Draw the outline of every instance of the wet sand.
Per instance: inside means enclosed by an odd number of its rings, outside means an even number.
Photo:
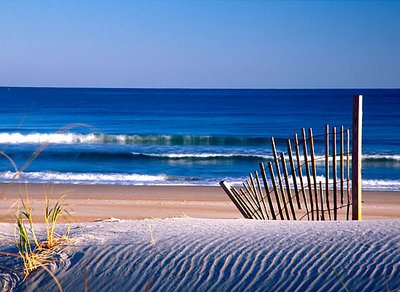
[[[15,222],[15,216],[20,195],[25,199],[27,192],[30,204],[33,210],[34,219],[38,222],[43,222],[43,198],[46,192],[50,194],[52,199],[56,199],[63,195],[65,202],[69,207],[71,217],[66,216],[60,220],[66,222],[72,221],[79,222],[87,222],[109,218],[130,219],[183,217],[220,219],[243,218],[239,212],[220,187],[207,186],[139,186],[93,185],[65,185],[57,184],[53,185],[31,184],[0,184],[0,222]],[[363,191],[363,219],[367,220],[380,219],[400,219],[400,192],[379,192]]]

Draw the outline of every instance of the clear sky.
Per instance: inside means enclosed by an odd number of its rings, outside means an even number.
[[[199,1],[9,1],[1,0],[0,5],[0,86],[112,87],[235,88],[373,88],[400,87],[400,1],[215,1],[209,0]]]

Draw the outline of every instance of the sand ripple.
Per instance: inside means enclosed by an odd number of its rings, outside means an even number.
[[[150,291],[344,291],[343,285],[330,266],[334,268],[350,291],[392,291],[400,288],[400,220],[349,222],[278,222],[239,220],[179,219],[161,220],[114,222],[97,222],[81,228],[72,229],[71,234],[77,242],[66,251],[66,260],[54,264],[52,269],[61,283],[65,291],[84,291],[84,270],[87,270],[89,291],[143,291],[151,278]],[[11,290],[24,291],[57,291],[55,284],[47,273],[40,271],[30,277],[26,285],[13,286]],[[152,244],[148,223],[150,227],[156,244]]]

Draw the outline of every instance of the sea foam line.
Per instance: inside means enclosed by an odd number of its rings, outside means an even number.
[[[65,133],[61,134],[57,133],[31,133],[27,134],[15,133],[0,133],[0,143],[6,144],[31,143],[42,143],[46,142],[51,143],[106,143],[129,144],[145,144],[168,145],[214,145],[235,144],[245,144],[250,141],[258,143],[263,141],[267,141],[267,138],[256,138],[234,137],[216,137],[204,135],[203,136],[181,135],[151,135],[129,134],[110,134],[92,133],[88,134],[72,133]]]
[[[242,158],[270,160],[274,159],[273,155],[265,154],[253,154],[231,153],[146,153],[132,152],[132,155],[138,155],[148,157],[158,158],[179,159],[199,159],[216,158],[214,159],[223,158]],[[377,154],[371,155],[367,154],[362,156],[363,162],[400,162],[400,155],[385,155]],[[321,164],[325,163],[325,155],[315,155],[315,160],[317,164]],[[303,154],[300,158],[301,163],[305,162]],[[339,161],[341,156],[337,155],[335,160]],[[332,163],[333,159],[332,157],[329,157],[329,161]],[[311,156],[308,156],[308,161],[311,161]],[[344,155],[344,161],[347,161],[347,157]],[[351,156],[349,158],[351,161]],[[288,159],[288,156],[285,157]]]
[[[252,158],[269,159],[273,159],[273,156],[269,155],[257,154],[247,154],[231,153],[227,154],[223,153],[146,153],[132,152],[133,155],[138,155],[151,157],[158,158],[182,159],[189,158],[198,158],[202,159],[211,158],[233,158],[237,157],[241,158]]]
[[[159,175],[130,174],[118,173],[75,173],[69,172],[65,173],[57,172],[24,172],[22,176],[10,171],[0,172],[0,181],[7,181],[45,183],[71,183],[76,184],[80,183],[99,184],[121,184],[159,182],[166,182],[169,178],[168,176],[163,174]]]
[[[4,183],[11,182],[45,183],[66,184],[102,184],[125,185],[187,185],[210,186],[218,186],[221,180],[226,180],[231,186],[241,187],[247,177],[204,178],[182,177],[166,175],[166,174],[153,175],[139,174],[113,173],[75,173],[69,172],[65,173],[59,172],[25,172],[18,178],[15,172],[10,171],[0,172],[0,182]],[[363,189],[370,190],[377,190],[400,191],[400,180],[387,180],[365,179],[362,181]],[[325,176],[317,176],[317,182],[322,182],[325,188]],[[329,178],[330,188],[332,187],[333,180]],[[303,181],[307,183],[307,178],[303,176]],[[313,179],[311,176],[311,182],[313,186]],[[293,181],[290,175],[289,181]],[[346,190],[347,183],[344,186]],[[290,185],[293,188],[292,182]]]
[[[143,144],[154,145],[213,145],[217,146],[224,145],[236,145],[243,143],[243,147],[249,141],[257,140],[267,142],[269,138],[253,138],[231,137],[192,136],[151,135],[128,135],[98,134],[92,133],[88,134],[72,133],[57,134],[41,133],[22,134],[20,133],[0,133],[0,144],[22,144],[26,143],[37,144],[45,143],[62,144],[90,144],[94,143],[101,144],[112,143],[116,144],[137,145],[145,145]],[[260,153],[144,153],[132,152],[133,155],[141,155],[151,157],[168,158],[172,159],[195,158],[205,159],[206,158],[232,158],[236,157],[247,158],[257,158],[269,160],[273,159],[273,155]],[[373,162],[377,161],[384,162],[400,162],[400,154],[363,154],[363,161],[368,162]],[[324,155],[315,155],[317,163],[324,160]],[[303,155],[300,160],[304,160]],[[340,159],[338,154],[337,159]]]
[[[16,132],[12,133],[2,132],[4,133],[0,133],[0,143],[8,144],[25,143],[42,143],[46,142],[51,143],[104,143],[133,144],[172,145],[212,145],[216,146],[229,145],[233,146],[265,145],[269,145],[271,139],[267,137],[227,137],[203,135],[152,135],[130,134],[112,134],[92,133],[88,134],[72,133],[66,133],[62,134],[58,133],[32,133],[24,134]],[[281,141],[286,139],[280,138],[276,138],[275,141]]]

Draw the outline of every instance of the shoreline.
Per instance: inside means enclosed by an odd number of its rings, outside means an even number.
[[[72,218],[68,216],[61,217],[59,222],[89,222],[114,218],[129,220],[137,220],[149,218],[160,218],[183,217],[218,219],[232,219],[243,218],[220,186],[134,186],[112,185],[81,185],[59,184],[0,184],[0,222],[6,222],[11,223],[15,222],[16,205],[21,195],[25,198],[27,190],[35,222],[43,222],[43,198],[46,190],[53,200],[65,195],[64,201],[68,205]],[[390,191],[363,191],[363,219],[367,220],[382,219],[400,219],[400,192]]]

